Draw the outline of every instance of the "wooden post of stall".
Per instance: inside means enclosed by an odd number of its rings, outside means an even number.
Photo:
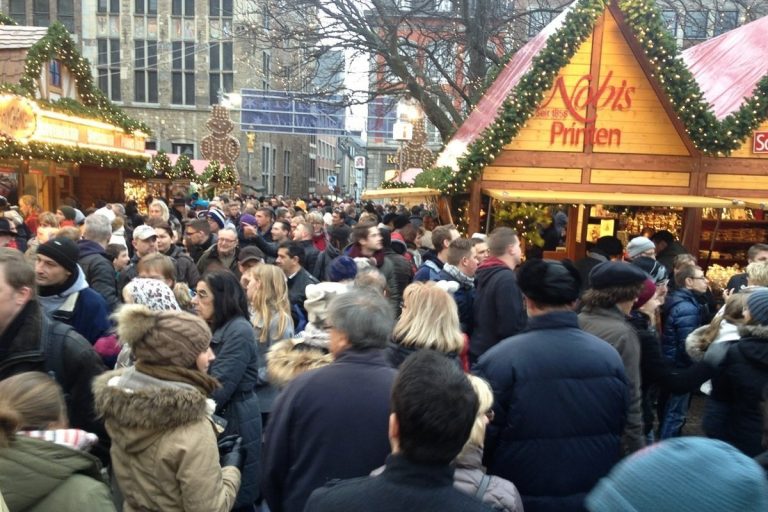
[[[698,259],[699,249],[699,243],[701,234],[702,220],[702,208],[685,208],[683,216],[683,231],[681,243],[688,251],[689,253],[695,255]]]
[[[579,222],[583,208],[581,205],[572,206],[568,210],[568,221],[566,235],[566,240],[565,244],[567,257],[574,261],[582,256],[577,254],[577,239],[579,239],[579,232],[581,227]]]
[[[470,190],[469,215],[468,224],[469,234],[480,232],[480,222],[481,200],[481,185],[480,180],[473,180]]]

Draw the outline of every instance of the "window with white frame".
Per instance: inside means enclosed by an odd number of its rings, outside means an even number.
[[[9,16],[20,25],[27,25],[26,16],[26,0],[10,0],[9,5]]]
[[[134,66],[134,101],[146,103],[158,103],[157,45],[157,41],[145,40],[134,40],[135,55]]]
[[[64,25],[70,33],[75,33],[75,15],[74,0],[57,0],[57,20]]]
[[[179,105],[195,105],[195,44],[190,42],[185,42],[175,41],[171,43],[172,47],[172,94],[171,103]]]
[[[120,40],[116,38],[101,38],[97,40],[97,67],[98,85],[101,91],[113,101],[121,101],[120,64]]]
[[[704,10],[696,10],[694,11],[687,11],[685,16],[684,31],[684,38],[690,40],[697,40],[706,39],[708,26],[708,11]]]
[[[714,35],[717,36],[734,29],[738,26],[738,11],[734,10],[722,10],[715,13]]]
[[[97,0],[97,13],[119,14],[120,10],[120,0]]]
[[[553,20],[556,15],[554,12],[537,8],[537,9],[530,10],[528,17],[528,29],[527,33],[528,37],[533,37],[537,35]]]
[[[51,23],[50,14],[50,4],[49,0],[33,0],[33,26],[49,27]]]
[[[661,11],[662,21],[670,34],[676,37],[677,33],[678,13],[673,9],[665,9]]]
[[[172,154],[185,155],[192,159],[194,158],[194,143],[172,143]]]
[[[233,57],[233,42],[210,43],[209,56],[209,100],[212,105],[218,103],[219,97],[219,92],[228,93],[233,92],[234,88]]]
[[[147,15],[156,16],[158,12],[157,8],[158,2],[157,0],[135,0],[135,15]]]

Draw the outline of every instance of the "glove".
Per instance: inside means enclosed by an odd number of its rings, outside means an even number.
[[[219,442],[220,464],[221,467],[232,466],[236,467],[242,471],[242,468],[245,456],[245,450],[242,446],[242,437],[235,435],[223,437]]]

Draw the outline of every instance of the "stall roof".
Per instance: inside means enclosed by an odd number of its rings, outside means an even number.
[[[422,196],[436,196],[440,195],[440,192],[434,189],[426,188],[391,188],[389,189],[378,189],[366,190],[362,195],[362,199],[377,199],[398,198]]]
[[[191,159],[190,163],[193,169],[197,175],[202,175],[210,162],[209,160],[199,160]],[[180,155],[172,153],[166,153],[172,165],[175,165]],[[157,150],[144,150],[147,155],[153,156],[157,154]]]
[[[699,196],[677,195],[641,194],[606,192],[559,191],[547,190],[520,190],[484,189],[484,193],[498,200],[513,202],[566,203],[579,204],[598,204],[638,206],[693,207],[726,208],[743,208],[745,203],[737,200]]]
[[[463,155],[469,145],[482,134],[489,124],[496,119],[500,107],[525,74],[531,68],[533,60],[546,45],[547,39],[559,29],[564,22],[567,15],[577,2],[573,2],[556,17],[541,31],[516,52],[512,59],[507,63],[494,81],[488,88],[474,109],[461,125],[446,146],[439,155],[436,166],[448,166],[457,169],[457,158]]]
[[[682,52],[682,58],[700,86],[705,100],[709,103],[716,117],[720,120],[739,109],[746,97],[752,97],[759,81],[768,74],[768,36],[768,15],[759,19],[689,48]]]

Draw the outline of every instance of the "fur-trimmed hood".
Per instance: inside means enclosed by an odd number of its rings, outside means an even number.
[[[301,373],[333,363],[333,357],[327,350],[305,342],[304,338],[295,338],[281,341],[271,347],[267,355],[267,370],[269,381],[275,387],[282,388]]]
[[[706,331],[709,327],[708,324],[699,327],[690,333],[686,339],[685,345],[686,351],[693,361],[697,362],[703,360],[706,351],[711,343],[716,343],[721,342],[738,340],[740,337],[738,326],[727,321],[723,320],[720,325],[720,329],[718,334],[715,339],[710,341],[705,336]]]
[[[203,420],[211,416],[216,405],[193,386],[179,382],[164,381],[139,372],[133,367],[105,373],[95,379],[93,384],[95,407],[97,414],[104,419],[113,443],[117,443],[128,453],[136,453],[145,449],[167,430]]]

